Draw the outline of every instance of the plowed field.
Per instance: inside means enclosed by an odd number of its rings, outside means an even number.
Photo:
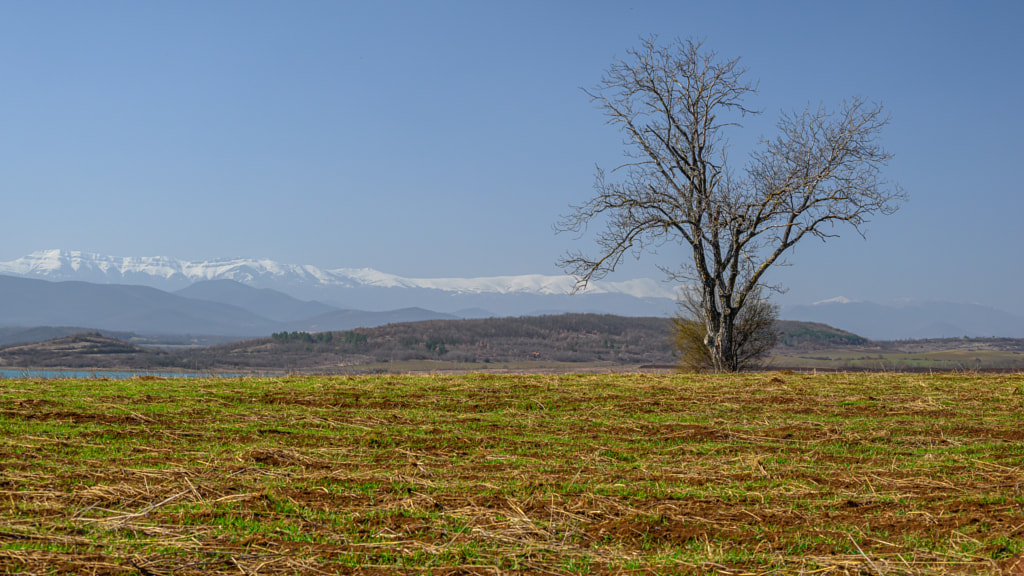
[[[0,571],[14,574],[600,574],[1024,574],[1024,375],[768,374],[724,376],[578,375],[93,381],[0,380]]]

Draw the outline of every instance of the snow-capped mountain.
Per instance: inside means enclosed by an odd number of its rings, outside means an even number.
[[[366,268],[343,268],[328,270],[309,265],[284,264],[265,259],[222,259],[202,261],[188,261],[165,257],[117,257],[70,250],[46,250],[0,264],[0,275],[60,281],[74,280],[105,284],[138,284],[166,290],[178,290],[197,282],[213,280],[232,280],[257,288],[270,288],[307,300],[319,300],[347,308],[382,309],[412,305],[444,311],[470,307],[486,308],[500,314],[527,314],[539,311],[604,311],[623,314],[660,314],[674,308],[675,294],[670,285],[650,279],[592,282],[581,298],[565,299],[574,286],[573,278],[562,275],[528,275],[469,278],[409,278]]]
[[[838,296],[833,298],[817,301],[813,303],[812,302],[812,306],[818,306],[832,304],[845,304],[858,303],[859,301],[854,300],[847,298],[844,296]]]
[[[571,276],[529,275],[464,278],[408,278],[367,268],[344,268],[325,270],[309,265],[290,265],[264,259],[221,259],[196,262],[163,257],[118,257],[68,250],[49,250],[36,252],[10,262],[0,262],[0,274],[51,280],[76,280],[106,283],[124,283],[132,281],[161,288],[181,287],[199,281],[228,279],[257,287],[265,283],[346,287],[421,288],[460,293],[523,293],[548,295],[568,294],[575,284]],[[675,298],[673,291],[664,284],[648,278],[615,282],[592,282],[585,293],[592,294],[623,294],[640,298]]]
[[[165,257],[119,257],[68,250],[45,250],[12,261],[0,263],[0,274],[57,281],[74,280],[98,283],[135,283],[166,289],[181,288],[198,281],[228,279],[255,286],[268,279],[284,280],[290,283],[350,285],[336,275],[330,274],[311,266],[284,265],[268,260],[228,259],[194,262]]]

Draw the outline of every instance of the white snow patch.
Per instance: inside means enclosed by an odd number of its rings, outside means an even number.
[[[816,305],[837,304],[844,304],[857,303],[858,301],[847,298],[843,296],[839,296],[832,298],[815,302],[811,305],[818,306]]]

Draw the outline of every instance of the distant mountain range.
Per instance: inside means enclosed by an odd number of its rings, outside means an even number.
[[[0,263],[0,274],[54,280],[75,280],[100,283],[139,284],[165,289],[178,289],[199,281],[228,279],[256,287],[285,286],[358,288],[362,287],[427,289],[447,292],[476,294],[487,293],[507,294],[518,293],[549,295],[565,295],[573,288],[573,279],[567,276],[529,275],[469,278],[407,278],[367,268],[345,268],[326,270],[308,265],[283,264],[264,259],[220,259],[197,262],[161,257],[116,257],[70,250],[48,250],[36,252],[16,260]],[[640,298],[674,298],[674,291],[664,284],[647,278],[617,282],[594,281],[586,292],[590,294],[623,294]]]
[[[66,250],[47,250],[6,262],[0,262],[0,275],[56,281],[79,281],[100,284],[129,284],[147,286],[167,291],[181,290],[203,281],[231,280],[249,287],[274,290],[304,301],[318,301],[334,308],[382,311],[416,307],[452,314],[465,310],[473,317],[520,315],[554,312],[593,312],[640,316],[662,316],[675,310],[675,293],[670,285],[650,279],[640,279],[618,282],[594,281],[584,293],[569,296],[575,282],[566,275],[529,275],[468,278],[407,278],[366,268],[325,270],[313,266],[284,264],[264,259],[223,259],[195,262],[163,257],[124,258]]]
[[[320,302],[299,300],[281,292],[269,289],[252,288],[233,280],[222,279],[197,282],[183,289],[176,291],[176,295],[197,300],[216,302],[242,308],[270,320],[277,322],[289,322],[337,312],[337,308]]]
[[[846,330],[873,340],[888,340],[969,337],[995,337],[1024,338],[1024,318],[993,308],[979,305],[936,301],[903,301],[890,304],[878,304],[870,302],[860,302],[840,297],[809,305],[784,307],[780,317],[790,320],[818,322]]]
[[[97,330],[172,335],[192,334],[246,337],[265,336],[278,331],[339,331],[399,322],[434,319],[451,319],[455,316],[414,307],[388,311],[341,310],[316,302],[303,302],[276,291],[252,288],[233,281],[215,281],[198,283],[176,294],[145,286],[114,284],[98,284],[75,281],[54,282],[0,275],[0,326],[15,327],[58,326],[79,326]]]
[[[255,337],[282,331],[339,331],[407,321],[571,313],[594,313],[633,316],[666,317],[678,309],[670,285],[649,279],[593,283],[585,293],[569,295],[574,280],[567,276],[522,275],[475,278],[406,278],[369,269],[324,270],[311,266],[287,265],[268,260],[228,259],[194,262],[161,257],[122,258],[64,250],[49,250],[0,264],[0,327],[72,326],[149,335],[205,335],[223,337]],[[958,337],[1024,337],[1024,318],[984,306],[939,302],[902,302],[884,305],[838,297],[812,305],[783,307],[781,319],[824,323],[874,340]]]

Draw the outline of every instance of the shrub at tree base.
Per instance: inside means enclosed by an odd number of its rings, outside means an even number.
[[[779,335],[776,325],[778,314],[778,308],[758,295],[741,309],[735,323],[735,356],[731,362],[721,367],[717,366],[709,340],[709,324],[704,310],[691,293],[681,301],[681,310],[672,320],[673,344],[679,355],[679,367],[686,371],[703,372],[724,370],[729,371],[739,371],[759,368],[777,342]]]

